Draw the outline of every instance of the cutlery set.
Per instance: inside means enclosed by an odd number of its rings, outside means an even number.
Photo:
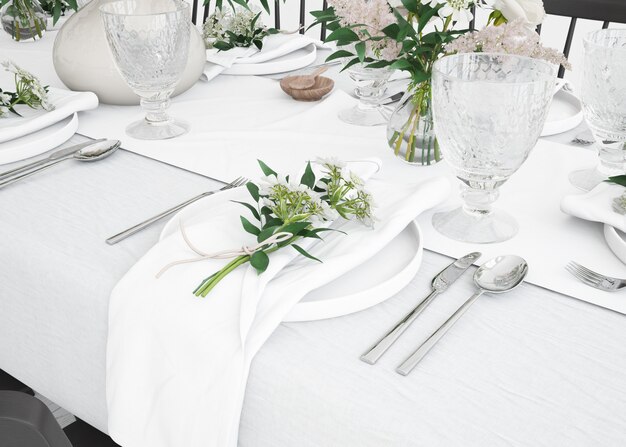
[[[395,371],[402,375],[408,375],[422,359],[479,297],[485,293],[496,294],[507,292],[512,290],[522,283],[528,271],[528,266],[525,260],[515,255],[508,255],[495,257],[485,263],[475,271],[473,279],[478,290],[449,318],[418,347]],[[432,292],[423,300],[393,328],[380,339],[376,344],[360,357],[362,361],[374,365],[391,346],[433,300],[438,295],[446,291],[482,254],[478,252],[474,252],[456,260],[432,279]]]

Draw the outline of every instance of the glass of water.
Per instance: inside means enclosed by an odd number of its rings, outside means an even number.
[[[599,157],[599,163],[596,168],[572,172],[569,177],[572,184],[584,190],[590,190],[610,176],[624,174],[624,161],[626,153],[626,29],[603,29],[588,34],[584,40],[584,56],[581,95],[584,116],[594,136]]]
[[[169,117],[166,112],[170,104],[170,97],[181,77],[186,65],[189,46],[191,21],[189,4],[182,0],[121,0],[103,4],[100,9],[108,42],[116,64],[122,76],[132,89],[140,98],[141,105],[145,113],[145,118],[129,125],[125,130],[128,135],[137,139],[152,140],[172,138],[188,132],[188,124]]]
[[[556,80],[556,67],[540,60],[506,54],[470,53],[447,56],[434,63],[432,80],[434,129],[444,160],[450,165],[461,184],[462,207],[450,211],[435,213],[431,222],[439,232],[455,240],[476,243],[493,243],[509,239],[517,233],[519,225],[511,215],[491,207],[499,194],[498,188],[523,164],[540,136],[553,94]]]

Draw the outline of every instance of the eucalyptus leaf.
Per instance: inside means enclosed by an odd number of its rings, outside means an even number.
[[[315,184],[316,178],[311,166],[311,162],[307,162],[306,168],[304,173],[300,181],[300,184],[304,185],[310,188],[313,188]]]
[[[244,206],[249,209],[253,216],[258,220],[260,220],[260,215],[258,211],[251,205],[245,202],[237,201],[233,200],[232,202],[240,204]]]
[[[249,183],[246,183],[246,187],[255,202],[258,202],[260,199],[259,189],[257,185],[251,182],[247,182]]]
[[[295,244],[292,244],[291,246],[302,255],[317,262],[321,263],[323,262],[319,259],[315,257],[310,254],[305,250],[301,247]]]
[[[617,184],[626,187],[626,175],[620,175],[618,176],[614,176],[610,177],[605,181],[607,182]]]
[[[265,176],[273,176],[277,177],[277,173],[263,162],[264,161],[258,160],[257,159],[259,166],[260,164],[261,169]]]
[[[251,255],[250,260],[250,264],[256,269],[259,274],[264,272],[267,268],[269,264],[269,256],[263,251],[257,251]]]
[[[261,230],[257,227],[248,221],[245,217],[241,216],[240,215],[240,219],[243,227],[245,231],[256,236],[258,236],[261,232]]]

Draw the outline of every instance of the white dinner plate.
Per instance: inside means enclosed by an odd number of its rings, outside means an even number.
[[[14,162],[26,159],[46,152],[62,144],[68,140],[74,135],[78,128],[78,118],[76,113],[59,122],[38,131],[6,142],[0,143],[0,165]]]
[[[417,273],[422,261],[423,249],[423,244],[421,232],[416,222],[412,222],[385,247],[373,257],[337,279],[307,294],[290,312],[282,321],[288,322],[311,321],[337,317],[360,311],[380,303],[390,298],[407,286]]]
[[[626,234],[618,230],[612,226],[604,223],[604,234],[607,244],[611,250],[616,256],[619,259],[626,265]]]
[[[313,42],[305,47],[268,61],[259,63],[236,63],[224,71],[223,74],[234,75],[265,75],[300,69],[312,64],[316,59],[316,45]]]
[[[307,294],[291,311],[283,320],[291,322],[316,320],[336,317],[360,311],[382,302],[396,294],[414,278],[421,264],[423,252],[423,240],[420,229],[415,222],[411,222],[407,227],[376,255],[339,278]],[[242,200],[241,188],[223,191],[219,194],[206,197],[188,206],[173,216],[165,226],[160,235],[160,241],[178,231],[180,220],[189,224],[195,219],[210,218],[211,208],[227,200]]]
[[[554,95],[541,136],[549,136],[565,132],[575,128],[582,122],[583,118],[582,106],[578,98],[568,91],[561,89]]]

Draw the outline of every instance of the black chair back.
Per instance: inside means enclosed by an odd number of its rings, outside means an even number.
[[[563,53],[567,58],[569,55],[577,23],[577,19],[585,19],[598,21],[602,21],[602,28],[607,29],[611,22],[620,23],[626,23],[626,0],[544,0],[544,6],[547,14],[567,17],[571,18],[564,46]],[[558,75],[562,79],[565,71],[564,67],[560,67]],[[541,26],[539,26],[537,31],[541,34]]]

